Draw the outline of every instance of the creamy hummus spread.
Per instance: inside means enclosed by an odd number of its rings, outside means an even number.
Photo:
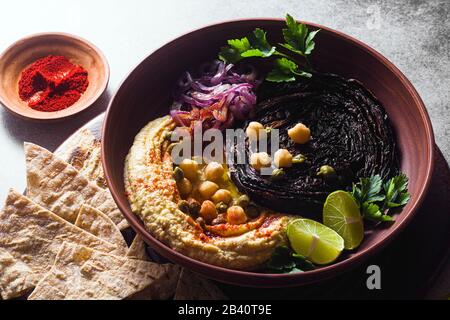
[[[269,259],[274,249],[285,242],[285,229],[289,218],[282,215],[266,212],[262,213],[259,217],[240,225],[232,225],[225,223],[204,228],[190,216],[179,209],[177,203],[181,200],[176,183],[172,175],[173,165],[169,146],[170,142],[164,137],[175,129],[175,124],[169,115],[152,121],[138,133],[126,159],[124,175],[126,192],[133,212],[141,218],[147,230],[156,238],[177,251],[197,260],[228,268],[247,270],[257,268]]]

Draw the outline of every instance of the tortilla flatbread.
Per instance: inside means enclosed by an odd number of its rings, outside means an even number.
[[[127,299],[132,300],[163,300],[172,299],[174,296],[180,274],[181,270],[180,266],[172,264],[166,264],[171,266],[171,270],[162,276],[149,286],[143,290],[133,295],[128,297]]]
[[[128,247],[126,242],[119,229],[110,218],[103,213],[96,209],[86,205],[82,205],[76,221],[74,225],[104,240],[117,246],[117,252],[121,255],[126,255],[128,251]]]
[[[127,257],[146,261],[151,261],[146,251],[146,245],[144,241],[141,237],[140,235],[136,235],[132,242],[127,254]]]
[[[170,276],[175,266],[169,264],[163,265],[117,256],[94,250],[84,246],[65,242],[62,246],[49,273],[39,282],[35,289],[29,297],[30,300],[85,300],[100,299],[113,300],[126,298],[151,286],[162,277]]]
[[[33,287],[33,280],[30,276],[32,272],[29,266],[23,262],[14,258],[11,254],[4,249],[0,248],[0,297],[3,299],[8,299],[14,297],[18,294],[24,294],[28,291]]]
[[[144,290],[136,294],[128,299],[135,300],[151,300],[157,297],[164,300],[173,298],[178,281],[180,272],[181,272],[181,267],[174,265],[172,273],[164,277],[162,277],[151,286]],[[136,259],[146,261],[152,261],[152,260],[147,253],[146,249],[146,245],[144,241],[140,235],[136,235],[127,253],[127,257],[131,259]]]
[[[55,156],[54,154],[39,146],[29,143],[25,143],[25,149],[27,169],[27,194],[32,200],[65,219],[70,222],[74,223],[82,204],[86,204],[99,210],[106,214],[122,230],[129,226],[117,207],[109,191],[102,189],[79,173],[73,166]]]
[[[174,300],[225,300],[229,299],[226,296],[213,282],[195,274],[196,273],[191,272],[186,269],[182,269],[176,290]]]
[[[87,128],[84,128],[76,133],[67,140],[62,148],[59,149],[62,150],[54,154],[70,164],[88,179],[95,182],[100,188],[105,189],[107,188],[106,180],[104,176],[103,168],[101,162],[101,142],[91,130]]]
[[[11,189],[6,200],[5,205],[0,214],[0,248],[6,251],[19,262],[20,271],[24,271],[22,263],[28,266],[30,272],[21,272],[20,277],[13,281],[5,273],[0,279],[0,285],[4,299],[8,299],[19,296],[25,291],[32,288],[45,273],[50,269],[62,243],[66,241],[85,245],[100,251],[120,254],[116,246],[101,239],[79,228],[40,206],[21,194]],[[7,259],[0,261],[1,269],[9,266],[11,262]],[[23,283],[19,287],[17,283]]]

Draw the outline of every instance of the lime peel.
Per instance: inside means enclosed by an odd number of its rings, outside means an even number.
[[[327,197],[323,210],[323,220],[324,224],[334,230],[344,239],[345,249],[350,250],[357,248],[361,243],[364,237],[364,229],[363,220],[358,206],[355,200],[351,194],[343,190],[339,190],[332,193]]]
[[[319,239],[319,238],[317,235],[313,235],[311,244],[310,245],[309,250],[306,256],[306,258],[309,258],[314,251],[318,243]]]
[[[324,225],[316,221],[308,219],[296,219],[289,224],[287,230],[287,235],[293,250],[298,254],[306,257],[307,259],[316,264],[323,265],[334,262],[340,255],[344,248],[344,240],[338,233]]]

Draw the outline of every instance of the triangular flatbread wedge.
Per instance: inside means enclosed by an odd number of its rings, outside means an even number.
[[[30,300],[82,300],[105,299],[109,300],[124,299],[150,287],[163,277],[170,276],[175,266],[170,264],[161,265],[150,262],[113,255],[94,250],[84,246],[68,243],[64,243],[61,247],[51,271],[38,283],[35,289],[29,297]]]
[[[31,289],[34,285],[34,280],[31,275],[33,274],[29,266],[22,261],[15,258],[7,251],[1,248],[0,249],[0,297],[3,299],[7,299],[15,297],[19,294],[25,293]]]
[[[101,239],[77,227],[58,216],[40,206],[16,191],[10,190],[3,209],[0,213],[0,248],[8,253],[18,261],[28,266],[31,273],[25,272],[18,276],[28,278],[12,280],[7,276],[0,277],[0,287],[3,288],[2,295],[6,292],[4,299],[20,296],[25,291],[32,288],[45,273],[50,269],[62,243],[67,241],[88,246],[100,251],[115,253],[119,253],[116,246]],[[12,261],[5,260],[1,268],[9,265]],[[17,286],[18,282],[29,284],[21,287]]]
[[[95,182],[101,188],[106,189],[107,187],[101,162],[101,143],[99,138],[88,128],[84,128],[73,135],[61,146],[55,154],[63,160],[69,163],[88,179]]]
[[[126,255],[128,251],[128,247],[126,242],[122,234],[118,228],[110,218],[100,211],[96,209],[86,205],[82,205],[79,213],[77,218],[75,222],[75,226],[87,231],[96,236],[104,240],[117,246],[117,252],[122,255]]]
[[[140,235],[136,235],[128,250],[127,255],[130,259],[131,258],[147,261],[151,261],[146,251],[146,245],[143,239],[142,239]]]
[[[181,270],[180,266],[172,264],[162,264],[165,265],[171,265],[170,270],[166,274],[162,276],[149,286],[143,290],[127,298],[131,300],[163,300],[172,299],[174,296],[178,281]]]
[[[162,277],[151,286],[144,290],[128,298],[134,300],[151,300],[155,298],[153,297],[158,297],[163,300],[173,298],[178,281],[181,267],[174,265],[172,272],[164,277]],[[146,245],[144,241],[140,235],[136,235],[127,253],[127,257],[131,259],[136,259],[146,261],[152,261],[147,253],[146,249]]]
[[[27,171],[27,194],[32,200],[70,222],[74,223],[82,204],[86,204],[99,210],[106,214],[122,230],[128,226],[127,222],[116,205],[109,191],[102,189],[82,175],[71,165],[57,157],[52,153],[42,147],[29,143],[25,143],[25,148]]]
[[[211,281],[197,275],[196,274],[185,269],[182,269],[176,290],[174,299],[177,300],[226,300],[228,299],[224,293]]]

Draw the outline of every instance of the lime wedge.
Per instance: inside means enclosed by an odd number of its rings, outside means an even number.
[[[363,221],[357,204],[353,197],[347,192],[341,190],[331,193],[328,197],[324,205],[323,212],[323,223],[335,231],[344,239],[345,249],[349,250],[357,248],[364,238],[364,230]]]
[[[344,241],[340,235],[331,229],[322,224],[312,220],[306,219],[297,219],[290,223],[287,228],[287,235],[293,250],[297,253],[305,257],[313,263],[322,265],[331,263],[337,259],[344,248]]]

